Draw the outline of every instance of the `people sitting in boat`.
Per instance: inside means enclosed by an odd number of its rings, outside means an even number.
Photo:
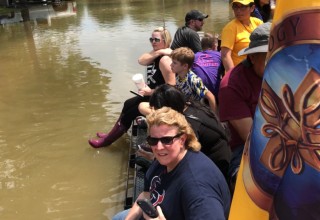
[[[204,84],[214,95],[217,99],[222,74],[224,74],[224,70],[221,58],[221,52],[217,51],[218,47],[218,36],[214,36],[211,34],[206,33],[202,39],[201,38],[201,43],[202,51],[195,53],[195,57],[194,62],[191,68],[194,73],[201,78]]]
[[[222,60],[226,73],[247,57],[244,55],[238,55],[238,52],[249,45],[250,41],[249,37],[253,30],[264,22],[259,19],[251,16],[251,14],[255,8],[254,4],[254,0],[233,0],[231,4],[235,18],[225,25],[222,30],[221,39],[221,52]]]
[[[243,153],[244,147],[252,126],[256,108],[260,95],[265,65],[266,57],[268,50],[268,46],[270,34],[271,22],[266,22],[255,29],[250,36],[250,43],[248,47],[240,51],[239,55],[247,54],[247,58],[224,76],[220,85],[219,95],[220,105],[219,103],[220,120],[226,123],[229,127],[231,136],[230,145],[232,153],[228,175],[230,181],[229,183],[231,191],[233,192],[235,185]]]
[[[168,107],[164,107],[156,110],[147,116],[148,130],[148,134],[147,141],[150,146],[156,158],[146,173],[144,191],[138,196],[137,200],[142,199],[149,199],[153,206],[158,210],[159,217],[155,219],[208,219],[212,220],[223,219],[227,219],[230,206],[230,193],[225,179],[215,164],[206,156],[200,150],[201,146],[197,139],[193,130],[190,126],[184,115]],[[150,219],[142,210],[138,205],[136,200],[131,209],[122,211],[113,217],[113,220],[124,219],[139,219],[143,216],[146,219]]]
[[[209,15],[203,13],[197,10],[190,10],[185,16],[185,24],[183,27],[179,27],[176,32],[171,46],[171,49],[176,49],[180,47],[188,47],[193,50],[194,54],[195,53],[202,50],[200,41],[200,37],[198,33],[197,32],[202,30],[203,24],[204,26],[205,21],[204,21]]]
[[[229,144],[229,136],[214,112],[207,106],[195,101],[191,102],[185,102],[184,95],[179,90],[172,86],[164,84],[158,87],[154,92],[150,99],[149,103],[144,102],[139,105],[139,109],[142,114],[147,115],[151,113],[155,109],[159,109],[165,106],[170,107],[184,115],[194,131],[201,145],[201,151],[211,159],[218,167],[226,178],[227,178],[229,164],[231,159],[231,150]],[[137,152],[143,156],[148,154],[142,150]]]
[[[171,68],[174,73],[176,73],[176,87],[184,94],[187,101],[194,100],[198,101],[203,100],[207,101],[214,112],[216,112],[217,109],[215,96],[208,89],[203,83],[200,77],[199,77],[190,69],[193,64],[194,60],[194,55],[193,51],[189,48],[185,47],[180,47],[180,48],[173,50],[171,54],[172,61]]]
[[[142,55],[139,59],[139,64],[147,66],[146,87],[139,89],[139,93],[144,97],[136,96],[125,101],[122,111],[119,118],[109,133],[97,133],[98,139],[90,139],[89,143],[93,148],[98,148],[111,145],[115,141],[123,135],[130,127],[133,121],[136,117],[140,115],[138,108],[139,104],[144,101],[148,101],[156,86],[166,83],[168,84],[175,85],[175,75],[172,71],[170,67],[171,59],[167,54],[169,50],[165,50],[170,47],[171,41],[171,36],[168,30],[162,27],[160,27],[152,31],[150,39],[149,39],[153,49],[149,52]]]

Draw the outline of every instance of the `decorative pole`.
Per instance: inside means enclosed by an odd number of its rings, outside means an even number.
[[[241,163],[232,204],[229,220],[300,220],[304,219],[313,220],[320,218],[320,90],[320,31],[319,27],[320,19],[320,0],[277,0],[269,42],[269,49],[258,106],[255,115],[251,133],[247,141]]]

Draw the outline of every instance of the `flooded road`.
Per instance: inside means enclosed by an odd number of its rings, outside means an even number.
[[[129,140],[127,134],[111,146],[97,150],[90,147],[87,142],[98,131],[106,131],[112,127],[121,110],[123,101],[133,95],[128,91],[135,88],[130,77],[135,73],[144,72],[144,68],[137,63],[138,56],[152,49],[148,41],[151,32],[155,27],[162,26],[164,16],[168,28],[173,36],[177,27],[183,25],[185,13],[192,9],[198,9],[210,15],[203,30],[213,33],[220,33],[222,28],[231,18],[227,0],[200,1],[181,0],[173,1],[165,0],[165,11],[161,0],[106,0],[86,1],[69,1],[67,5],[55,8],[50,5],[39,6],[33,5],[28,7],[29,22],[17,22],[25,16],[25,10],[12,17],[8,16],[6,23],[0,26],[0,219],[11,220],[58,219],[110,219],[117,212],[123,208]]]

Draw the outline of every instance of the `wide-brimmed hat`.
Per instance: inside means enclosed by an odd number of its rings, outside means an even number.
[[[197,10],[192,10],[188,12],[185,17],[185,22],[187,22],[191,20],[195,20],[208,18],[209,15],[204,14],[201,12]]]
[[[268,52],[268,46],[270,33],[271,23],[269,22],[267,22],[260,25],[252,32],[250,36],[250,40],[249,47],[243,49],[238,52],[238,54],[239,56],[247,54],[257,53]]]
[[[243,5],[249,5],[250,3],[254,3],[254,0],[233,0],[231,4],[235,3],[239,3]]]

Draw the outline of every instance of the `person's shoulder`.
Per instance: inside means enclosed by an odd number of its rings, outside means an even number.
[[[239,21],[236,19],[234,19],[232,20],[223,27],[221,36],[221,40],[224,41],[227,39],[225,38],[230,38],[230,36],[233,36],[237,31],[237,27],[240,25],[236,23]]]
[[[155,160],[151,163],[150,167],[149,167],[147,172],[146,175],[147,178],[152,176],[154,172],[155,172],[160,169],[163,169],[163,166],[156,160]]]
[[[187,35],[192,36],[198,38],[199,38],[199,34],[194,30],[188,27],[186,27],[185,32],[185,34],[189,34]]]
[[[170,56],[165,55],[160,58],[160,63],[170,61],[171,63],[172,60]]]
[[[233,78],[240,78],[244,75],[245,75],[246,72],[250,72],[252,68],[251,66],[247,66],[242,62],[241,62],[232,69],[230,71],[230,76],[228,77]]]
[[[183,35],[184,29],[185,26],[181,26],[183,27],[178,27],[178,28],[175,33],[175,37],[180,36],[182,33]],[[174,40],[175,40],[175,39],[174,38]]]
[[[255,74],[253,69],[252,66],[247,66],[242,62],[236,66],[230,71],[228,83],[230,85],[242,87],[244,87],[244,83],[245,85],[248,81],[249,84],[253,76],[254,78],[255,76]]]
[[[214,173],[219,173],[219,170],[212,160],[207,157],[204,153],[200,151],[196,152],[191,150],[189,150],[187,156],[188,154],[190,168],[190,172],[193,172],[195,174],[200,173],[197,171],[206,171],[204,172],[206,176],[210,173],[214,175],[216,174]]]
[[[254,17],[250,17],[251,24],[252,23],[253,23],[258,26],[264,23],[263,21],[258,18]]]
[[[223,28],[223,30],[227,30],[231,28],[234,28],[236,25],[238,21],[237,19],[233,19],[227,23]]]
[[[201,79],[201,78],[190,69],[187,75],[188,79],[192,80],[190,81],[195,81]]]
[[[191,151],[190,149],[189,153],[190,157],[194,159],[194,160],[198,160],[201,161],[206,164],[207,163],[214,165],[212,164],[214,164],[204,153],[200,151],[196,152],[197,151]]]
[[[182,27],[178,27],[177,32],[180,31],[184,30],[186,26],[180,26]]]
[[[239,79],[243,78],[243,77],[245,70],[246,67],[241,63],[235,66],[235,67],[228,71],[222,79],[220,84],[222,85],[219,87],[226,87],[230,86],[230,85],[235,83],[236,85],[238,82],[240,83]]]
[[[199,51],[194,54],[196,58],[197,57],[200,56],[206,53],[204,52],[206,51]]]
[[[206,52],[212,56],[218,57],[216,56],[221,57],[221,52],[214,50],[207,50]]]
[[[214,163],[211,159],[202,152],[200,151],[196,152],[191,150],[188,150],[186,155],[185,158],[185,162],[183,168],[184,176],[183,178],[184,186],[188,185],[187,182],[192,183],[193,186],[189,186],[192,188],[196,187],[200,182],[200,185],[207,184],[211,185],[223,181],[224,177],[217,166]],[[188,188],[190,187],[188,186],[186,187]]]
[[[187,26],[184,26],[180,27],[180,30],[184,32],[191,32],[195,31],[193,30]]]

